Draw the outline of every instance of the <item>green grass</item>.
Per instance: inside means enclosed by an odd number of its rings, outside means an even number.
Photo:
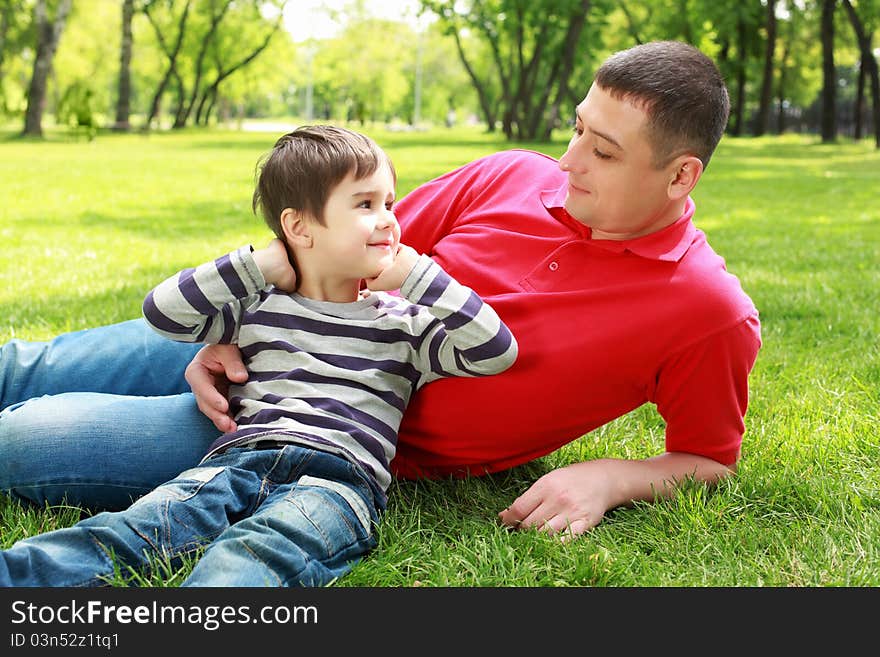
[[[663,424],[653,408],[644,407],[531,464],[490,477],[459,481],[394,482],[389,510],[379,532],[380,546],[338,586],[875,586],[880,585],[880,399],[880,202],[880,154],[867,142],[823,145],[811,137],[724,140],[695,195],[698,223],[761,311],[764,345],[751,379],[751,402],[739,473],[713,490],[686,484],[674,499],[612,511],[598,528],[567,544],[537,532],[508,532],[496,523],[495,515],[542,473],[570,462],[603,456],[646,457],[662,449]],[[250,209],[254,164],[277,136],[270,133],[186,132],[148,135],[101,135],[92,143],[55,136],[44,143],[0,137],[0,337],[34,339],[139,316],[143,294],[166,275],[247,242],[264,243],[270,235]],[[400,176],[399,193],[469,160],[509,146],[500,138],[462,129],[421,133],[370,131],[395,159]],[[21,536],[72,523],[79,514],[75,508],[35,510],[0,501],[0,541],[5,547]],[[154,572],[133,581],[154,586],[177,586],[186,570],[158,562]],[[558,156],[566,145],[560,141],[535,148]],[[134,576],[120,572],[112,582],[120,585]]]

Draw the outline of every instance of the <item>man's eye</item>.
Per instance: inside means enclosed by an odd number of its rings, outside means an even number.
[[[363,200],[358,206],[359,208],[370,209],[371,209],[371,205],[372,205],[370,200]]]
[[[598,158],[604,160],[611,159],[612,156],[608,154],[604,153],[600,151],[594,147],[593,150],[593,154]]]
[[[574,134],[578,135],[576,136],[581,136],[583,133],[583,128],[579,126],[575,126],[573,129]]]
[[[393,201],[389,201],[385,203],[385,207],[387,211],[392,211],[394,206],[394,202]]]

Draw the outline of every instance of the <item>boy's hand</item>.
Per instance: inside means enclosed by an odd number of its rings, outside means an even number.
[[[391,265],[374,278],[369,279],[365,279],[368,289],[375,291],[389,291],[399,289],[415,265],[420,255],[412,248],[403,244],[399,244],[397,252]]]
[[[291,263],[286,247],[280,239],[275,238],[263,249],[255,250],[253,256],[256,263],[263,275],[267,283],[273,285],[277,288],[286,292],[293,292],[296,288],[296,273]]]

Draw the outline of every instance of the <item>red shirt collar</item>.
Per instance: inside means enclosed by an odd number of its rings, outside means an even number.
[[[672,262],[680,260],[692,243],[696,230],[692,220],[695,210],[695,204],[689,196],[683,214],[674,223],[659,231],[640,237],[628,240],[595,240],[594,244],[613,252],[629,251],[644,258]],[[558,189],[542,191],[540,195],[541,202],[552,216],[574,230],[585,239],[591,239],[591,229],[572,218],[563,206],[566,195],[566,186],[564,185]]]

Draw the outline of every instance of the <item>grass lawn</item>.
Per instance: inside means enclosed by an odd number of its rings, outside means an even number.
[[[713,490],[688,485],[672,500],[615,510],[592,532],[568,544],[536,532],[508,532],[497,525],[494,515],[545,471],[571,462],[603,456],[645,457],[662,450],[663,423],[653,408],[644,407],[531,464],[495,476],[461,481],[395,482],[390,492],[390,509],[379,531],[380,547],[337,585],[347,586],[880,586],[880,348],[880,196],[880,154],[869,142],[822,145],[813,138],[792,137],[724,140],[696,192],[697,221],[761,311],[764,345],[751,378],[751,402],[739,473]],[[255,161],[274,143],[275,133],[185,132],[171,134],[99,136],[93,143],[56,136],[42,144],[0,135],[0,338],[47,339],[59,333],[137,317],[145,291],[172,273],[248,242],[263,244],[270,233],[250,210]],[[401,134],[367,129],[396,160],[400,196],[427,179],[484,154],[509,147],[501,138],[463,129]],[[74,522],[78,509],[29,510],[0,500],[0,544],[7,546],[23,535]],[[175,586],[184,573],[159,567],[143,584]],[[535,148],[559,156],[566,145],[561,141]]]

